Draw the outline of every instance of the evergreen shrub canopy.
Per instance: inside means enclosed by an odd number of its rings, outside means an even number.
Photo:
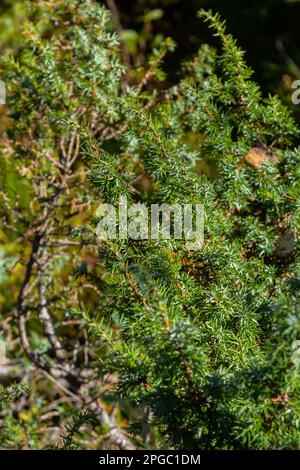
[[[2,124],[0,214],[2,219],[0,254],[2,337],[10,344],[7,353],[9,365],[0,375],[2,405],[0,443],[1,447],[48,447],[52,444],[68,448],[87,448],[264,449],[298,449],[300,440],[300,402],[299,205],[300,151],[296,146],[300,133],[288,112],[276,97],[263,98],[234,38],[228,33],[218,15],[202,11],[200,15],[220,41],[218,50],[203,44],[195,58],[183,64],[180,83],[165,90],[159,85],[164,76],[163,63],[176,45],[168,38],[148,56],[146,65],[133,73],[122,62],[119,40],[112,27],[108,10],[89,0],[30,1],[19,50],[1,60],[1,77],[7,85],[7,112]],[[102,201],[116,205],[123,194],[129,203],[160,204],[204,204],[205,213],[205,240],[201,249],[187,252],[185,240],[97,240],[95,210]],[[58,413],[49,413],[56,402]],[[56,426],[59,436],[50,432]]]

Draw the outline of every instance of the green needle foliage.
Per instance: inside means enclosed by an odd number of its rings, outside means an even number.
[[[3,229],[10,242],[7,247],[24,267],[23,276],[15,272],[16,301],[4,309],[4,317],[15,311],[14,336],[22,333],[21,317],[30,312],[27,329],[30,345],[22,338],[23,349],[33,367],[55,378],[54,390],[59,381],[78,399],[74,408],[91,412],[82,396],[98,399],[98,406],[108,412],[112,404],[117,411],[116,421],[121,431],[126,426],[136,447],[191,449],[298,449],[300,441],[300,363],[299,242],[300,150],[295,146],[300,133],[286,109],[276,97],[263,98],[244,61],[242,52],[217,15],[207,12],[199,13],[219,39],[219,50],[203,45],[194,59],[184,64],[181,83],[168,90],[160,90],[159,82],[164,76],[160,63],[175,45],[168,39],[148,57],[147,65],[128,80],[128,70],[122,65],[117,37],[111,30],[107,11],[92,1],[36,2],[24,30],[24,43],[16,57],[4,60],[5,79],[11,88],[8,106],[14,123],[7,131],[1,164],[18,172],[17,184],[25,186],[23,204],[13,210],[22,215],[14,219],[26,247],[21,249],[8,221],[7,198],[14,202],[14,193],[9,191],[9,177],[4,183],[6,194],[0,209],[6,224]],[[205,209],[205,240],[202,249],[187,252],[185,240],[117,240],[96,241],[94,209],[101,202],[118,204],[120,195],[127,195],[128,203],[163,204],[203,204]],[[83,345],[82,327],[89,337],[91,379],[89,383],[79,381],[88,361],[80,354],[76,362],[76,385],[71,372],[63,378],[56,373],[69,365],[76,333]],[[38,288],[41,284],[47,287],[46,298],[56,336],[66,353],[62,357],[49,329]],[[101,420],[89,431],[107,435],[115,447],[118,443]],[[86,204],[81,218],[72,218],[74,197]],[[81,330],[67,332],[62,323],[81,321]],[[38,242],[29,279],[26,274],[33,249]],[[64,416],[69,417],[74,411],[69,405],[64,407]],[[72,433],[72,448],[79,448],[73,439],[82,423]],[[24,282],[33,287],[23,295]],[[48,357],[52,367],[47,369],[43,359]],[[45,391],[40,389],[45,401],[50,400]],[[80,144],[75,158],[76,138]],[[74,173],[75,183],[68,183]]]

